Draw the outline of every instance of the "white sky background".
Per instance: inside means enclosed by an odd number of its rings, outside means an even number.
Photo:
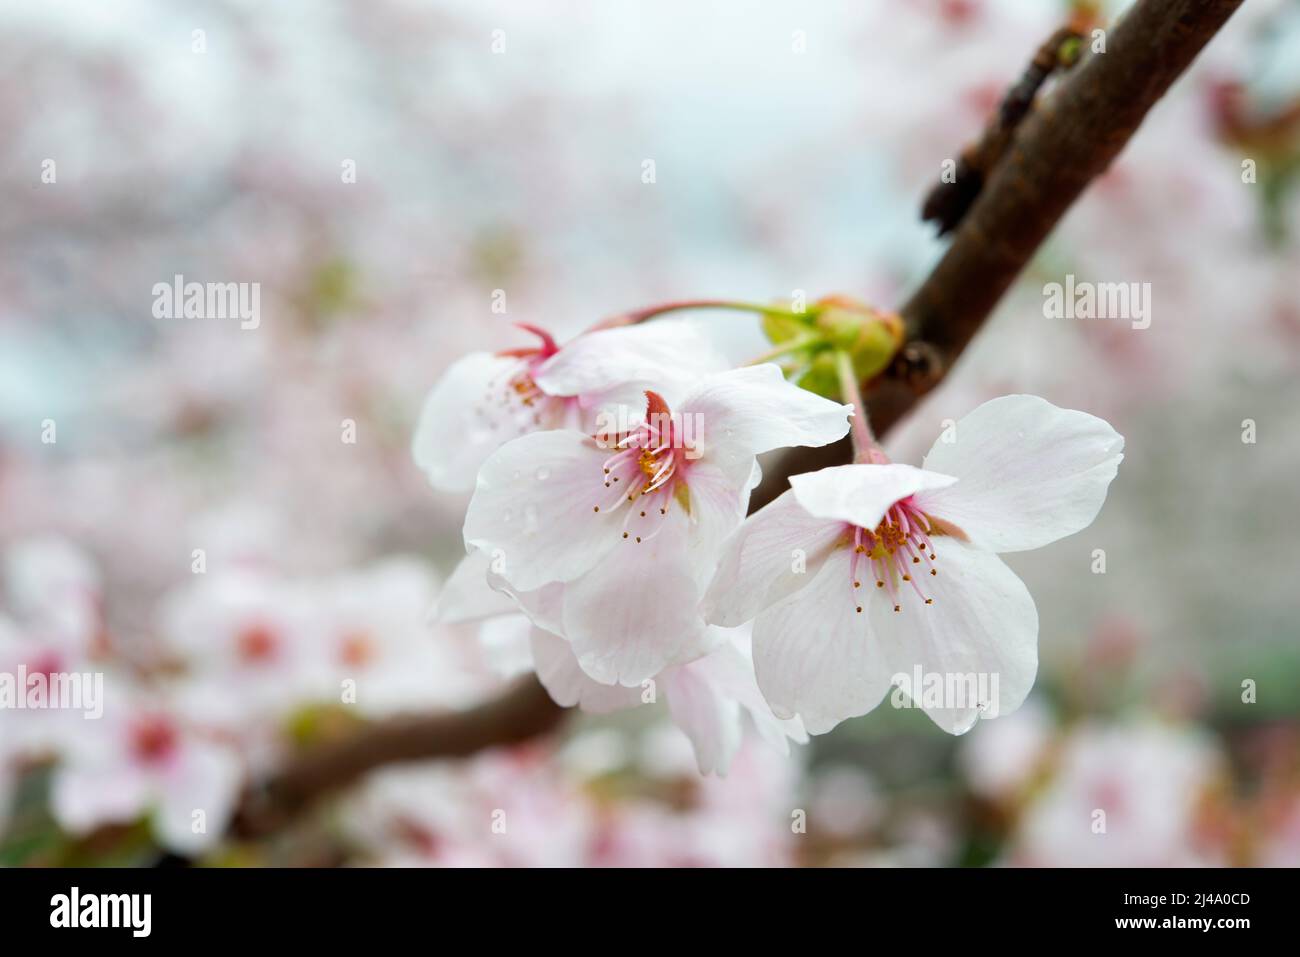
[[[429,69],[430,93],[464,105],[541,93],[564,102],[572,136],[601,152],[592,162],[627,163],[627,176],[635,184],[643,157],[656,159],[659,197],[681,225],[679,243],[726,239],[727,213],[719,197],[777,156],[818,143],[842,144],[846,123],[859,124],[866,103],[881,92],[864,90],[855,56],[870,56],[864,36],[845,36],[844,23],[860,21],[861,5],[846,3],[535,3],[496,1],[409,5],[449,10],[465,34],[463,44],[441,46]],[[99,4],[53,0],[39,4],[4,4],[4,19],[34,25],[74,39],[87,54],[100,47],[131,51],[146,67],[153,92],[176,116],[190,119],[162,149],[210,156],[222,148],[222,133],[236,133],[244,107],[239,58],[244,52],[226,10],[238,11],[275,43],[278,87],[291,87],[293,108],[268,135],[292,135],[312,144],[322,158],[362,153],[388,136],[384,107],[356,94],[370,82],[334,5],[315,3],[162,4],[150,2]],[[852,169],[825,162],[816,172],[844,179],[839,203],[817,211],[821,229],[852,241],[857,271],[827,288],[847,288],[873,258],[898,261],[931,247],[915,218],[916,197],[896,194],[869,155],[853,157]],[[794,278],[812,289],[814,278],[773,276],[769,263],[748,263],[711,259],[706,277],[711,293],[781,294]],[[595,131],[584,127],[584,107],[625,103],[632,130]],[[62,156],[71,169],[94,166],[94,143],[81,141],[82,154]],[[198,58],[189,49],[189,32],[196,27],[207,31],[208,53]],[[506,30],[507,55],[490,55],[491,30]],[[806,30],[808,54],[791,55],[792,31]],[[773,191],[798,188],[798,181],[770,182]],[[567,131],[563,122],[550,127],[557,136]]]

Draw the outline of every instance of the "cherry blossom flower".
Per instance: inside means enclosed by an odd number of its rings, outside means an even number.
[[[745,367],[705,378],[684,395],[676,411],[651,391],[646,413],[626,429],[598,438],[569,429],[535,433],[509,442],[484,462],[464,525],[465,545],[492,555],[500,581],[539,625],[569,640],[583,670],[599,683],[635,686],[667,668],[703,656],[722,639],[705,627],[698,605],[724,539],[743,521],[749,495],[759,476],[755,455],[783,446],[828,444],[846,434],[849,408],[787,384],[776,365]]]
[[[675,729],[658,723],[640,732],[609,728],[578,732],[559,753],[534,746],[482,753],[461,764],[393,768],[374,775],[348,803],[340,825],[365,851],[366,861],[389,866],[477,867],[482,866],[785,866],[793,862],[796,840],[788,824],[799,778],[799,766],[762,747],[743,745],[728,777],[698,778],[690,747]],[[617,776],[616,793],[604,783]],[[604,754],[592,768],[592,751]]]
[[[792,488],[748,521],[729,542],[704,602],[709,622],[729,627],[754,618],[754,654],[758,683],[778,717],[801,716],[810,734],[824,733],[843,720],[872,710],[899,676],[935,676],[960,692],[931,698],[912,687],[908,697],[951,734],[965,732],[984,711],[993,716],[1018,708],[1032,685],[1037,667],[1037,610],[1025,586],[995,553],[1035,549],[1087,527],[1098,513],[1122,456],[1123,440],[1106,422],[1084,413],[1060,409],[1039,398],[1020,395],[992,399],[955,424],[955,442],[936,441],[920,469],[904,464],[853,464],[792,477]]]
[[[963,740],[963,745],[957,756],[957,763],[972,792],[987,800],[1013,803],[1040,773],[1057,729],[1045,703],[1031,696],[1012,714],[1001,720],[979,728]]]
[[[1010,863],[1022,866],[1147,867],[1202,866],[1225,863],[1226,855],[1213,834],[1201,832],[1199,806],[1226,769],[1213,740],[1198,729],[1167,725],[1148,718],[1125,724],[1110,725],[1092,722],[1076,727],[1063,745],[1056,774],[1021,819],[1010,850]]]
[[[693,661],[666,669],[639,687],[599,683],[582,670],[568,641],[532,623],[505,594],[488,587],[488,560],[481,551],[465,558],[449,580],[438,609],[443,622],[480,621],[480,638],[493,655],[507,662],[502,672],[534,671],[556,704],[600,715],[655,702],[662,693],[673,721],[690,740],[700,773],[725,775],[742,742],[746,718],[759,735],[782,754],[789,754],[789,740],[806,744],[807,736],[798,720],[777,720],[762,697],[754,680],[748,628],[715,629],[713,651]]]
[[[114,705],[100,720],[83,722],[66,745],[51,784],[51,807],[57,822],[67,831],[80,835],[106,824],[127,823],[149,814],[158,842],[178,853],[193,854],[211,847],[224,833],[244,778],[241,763],[232,749],[204,735],[155,696],[133,698],[129,688],[120,687],[110,692]]]
[[[186,671],[174,690],[188,714],[231,731],[262,738],[304,701],[313,699],[322,687],[323,657],[316,645],[313,596],[307,586],[274,575],[242,570],[210,573],[172,591],[164,598],[158,615],[160,635],[166,650]]]
[[[0,675],[17,683],[19,675],[25,675],[28,682],[39,675],[47,679],[59,674],[82,673],[92,670],[85,657],[52,639],[48,632],[31,632],[0,613]],[[0,755],[7,754],[15,758],[42,758],[58,752],[67,737],[69,725],[80,726],[82,712],[59,707],[17,708],[0,707]],[[26,685],[17,687],[18,694],[27,695]]]
[[[700,773],[725,775],[743,740],[743,716],[766,742],[782,754],[789,754],[789,742],[806,743],[807,737],[798,718],[787,720],[776,719],[754,681],[747,628],[727,630],[710,653],[692,662],[667,668],[642,689],[598,684],[580,668],[568,642],[534,626],[530,636],[539,679],[557,703],[596,713],[610,713],[647,703],[647,692],[663,693],[673,721],[691,741]]]
[[[23,539],[7,548],[4,555],[6,595],[13,612],[24,621],[25,631],[37,637],[54,654],[64,657],[79,657],[93,652],[102,637],[102,588],[99,571],[90,557],[78,546],[60,537],[42,536]]]
[[[674,784],[676,792],[690,795],[685,814],[645,802],[627,803],[615,809],[600,848],[600,860],[592,863],[625,866],[789,866],[794,862],[799,839],[791,827],[792,810],[802,802],[796,794],[802,771],[800,761],[787,759],[749,737],[737,752],[727,775],[701,778],[695,774],[695,759],[683,736],[665,725],[648,728],[635,757],[635,770],[653,781]]]
[[[366,567],[312,583],[312,639],[323,662],[319,700],[335,704],[341,701],[368,716],[381,716],[406,711],[467,705],[489,693],[499,681],[485,666],[471,637],[459,642],[455,634],[431,634],[425,620],[438,592],[438,581],[429,567],[415,558],[394,556]]]
[[[11,618],[0,611],[0,675],[51,676],[98,671],[103,667],[93,659],[107,651],[99,570],[85,552],[66,539],[44,536],[19,540],[4,551],[5,598],[17,617]],[[58,751],[69,724],[80,725],[80,714],[64,708],[0,708],[0,736],[9,755],[18,758],[42,758]]]
[[[478,469],[488,455],[505,442],[533,431],[570,427],[590,432],[601,409],[641,402],[641,393],[653,383],[685,383],[698,376],[726,368],[726,364],[705,339],[684,322],[664,321],[585,332],[562,347],[542,328],[519,325],[540,339],[537,346],[492,353],[472,353],[453,364],[427,396],[412,442],[413,457],[435,487],[445,491],[467,491],[473,488]]]
[[[373,778],[353,801],[354,811],[345,821],[345,827],[388,866],[498,867],[575,866],[582,864],[593,839],[595,812],[575,782],[556,772],[548,752],[531,747],[480,754],[461,767],[420,767],[387,769]]]

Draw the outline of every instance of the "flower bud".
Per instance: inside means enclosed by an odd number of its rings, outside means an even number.
[[[792,349],[782,363],[791,379],[805,389],[829,398],[838,398],[840,389],[836,352],[845,352],[850,356],[855,374],[863,381],[871,379],[886,369],[905,340],[904,324],[898,315],[877,310],[859,301],[843,296],[829,296],[812,303],[805,314],[768,314],[763,317],[763,331],[775,346],[803,343]]]
[[[817,303],[816,324],[831,347],[849,353],[859,380],[871,379],[886,369],[903,343],[905,332],[903,322],[897,314],[879,311],[867,305],[845,297],[828,297]]]

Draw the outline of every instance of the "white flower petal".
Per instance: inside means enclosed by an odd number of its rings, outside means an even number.
[[[530,634],[530,644],[538,678],[556,703],[564,707],[576,706],[586,712],[601,714],[634,708],[642,703],[640,688],[601,684],[594,680],[581,669],[571,647],[567,641],[542,629],[533,627]]]
[[[823,446],[841,438],[848,432],[851,407],[828,400],[787,382],[776,365],[771,363],[741,368],[706,378],[682,400],[682,414],[696,417],[697,441],[702,454],[736,480],[746,480],[752,469],[754,456],[764,452],[790,446]]]
[[[503,385],[513,373],[524,367],[520,359],[480,352],[467,355],[450,366],[426,397],[412,440],[412,454],[417,465],[423,470],[434,487],[444,491],[460,492],[472,489],[480,465],[500,445],[536,427],[510,411],[503,402],[498,402],[493,393],[496,382]]]
[[[506,594],[491,587],[488,582],[491,559],[487,552],[476,550],[464,558],[453,571],[438,597],[435,614],[438,621],[449,624],[470,621],[518,612],[517,604]]]
[[[195,854],[204,851],[223,839],[240,790],[242,775],[240,763],[231,751],[205,742],[194,741],[188,743],[178,765],[170,769],[159,785],[154,826],[162,845],[178,853]],[[204,830],[196,832],[194,814],[197,810],[203,812]]]
[[[997,553],[1035,549],[1087,527],[1099,512],[1122,457],[1124,440],[1106,421],[1079,411],[1061,409],[1036,396],[1012,395],[988,401],[956,423],[954,443],[936,442],[924,461],[925,468],[957,476],[958,483],[950,488],[927,493],[917,501],[925,511],[960,527],[976,543]]]
[[[697,667],[706,659],[664,672],[662,679],[670,713],[675,723],[691,741],[700,773],[725,775],[742,739],[739,702],[723,693],[713,680],[707,667]]]
[[[792,491],[787,491],[750,518],[725,544],[718,568],[705,596],[703,611],[707,620],[720,626],[736,626],[752,619],[765,609],[809,584],[817,574],[843,530],[843,522],[813,517],[797,501]]]
[[[585,333],[572,340],[536,370],[533,380],[548,393],[559,396],[583,396],[599,393],[632,383],[658,391],[667,397],[694,379],[727,368],[727,362],[694,327],[679,320],[658,320],[651,322]]]
[[[921,585],[934,604],[924,605],[908,585],[900,595],[901,611],[896,613],[886,595],[869,604],[870,624],[893,674],[909,676],[911,685],[918,666],[924,676],[935,675],[954,691],[932,703],[912,697],[941,728],[953,734],[965,733],[984,712],[991,716],[1009,713],[1019,707],[1032,687],[1037,668],[1038,617],[1035,605],[1022,581],[994,554],[946,535],[933,538],[938,576],[921,575]],[[970,701],[987,692],[991,701]]]
[[[689,523],[678,508],[670,511],[664,527],[654,538],[638,544],[632,539],[625,540],[582,577],[565,585],[564,618],[560,633],[570,641],[584,671],[601,683],[635,686],[672,665],[684,663],[709,652],[716,638],[708,633],[698,609],[700,590],[688,553]]]
[[[736,701],[749,716],[760,736],[782,755],[789,754],[789,740],[803,744],[809,740],[799,717],[784,720],[776,717],[757,685],[752,657],[751,631],[749,627],[725,629],[727,640],[708,655],[681,667],[704,675],[719,694]]]
[[[55,772],[51,785],[51,810],[60,827],[73,834],[83,834],[105,824],[129,822],[145,812],[150,797],[149,782],[145,775],[132,768],[114,767],[106,762],[94,763],[80,762],[62,767]]]
[[[808,513],[823,519],[834,519],[873,530],[895,502],[922,491],[945,488],[958,481],[950,476],[904,464],[885,464],[857,464],[829,467],[816,472],[791,476],[790,482],[795,498]]]
[[[609,455],[582,433],[564,430],[528,434],[501,447],[483,463],[463,527],[466,547],[482,549],[495,561],[498,574],[517,589],[530,591],[550,582],[572,580],[600,562],[603,556],[620,538],[622,512],[595,511],[596,506],[609,501],[611,492],[604,487],[602,464]]]
[[[728,478],[723,471],[711,463],[702,462],[690,468],[688,480],[690,519],[690,555],[702,589],[706,585],[716,569],[720,553],[726,541],[744,522],[752,486],[747,483],[739,486]]]
[[[545,630],[558,634],[562,631],[563,606],[565,587],[564,583],[553,582],[531,591],[522,591],[513,587],[499,575],[489,570],[488,581],[490,586],[509,598],[516,611],[522,611],[532,623]]]
[[[868,612],[857,613],[850,569],[850,549],[837,550],[823,565],[813,582],[758,616],[753,630],[753,654],[758,685],[778,718],[800,717],[809,734],[825,733],[845,719],[867,713],[875,707],[890,687],[891,671],[868,629]]]

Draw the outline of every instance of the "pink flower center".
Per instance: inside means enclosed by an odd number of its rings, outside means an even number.
[[[649,403],[645,421],[628,432],[616,437],[615,452],[603,463],[604,487],[611,490],[611,499],[593,506],[593,513],[612,512],[624,506],[627,510],[621,534],[623,539],[639,544],[650,540],[662,529],[674,501],[685,488],[684,478],[687,462],[685,443],[679,441],[678,426],[661,396],[647,391]]]
[[[27,671],[29,675],[41,674],[48,680],[63,670],[63,662],[62,657],[58,652],[46,649],[42,649],[27,665]]]
[[[360,668],[370,663],[376,656],[376,646],[370,635],[364,632],[351,632],[344,636],[340,645],[340,656],[342,663],[349,667]]]
[[[531,370],[526,368],[507,380],[507,401],[516,402],[526,407],[530,408],[545,395],[531,376]]]
[[[148,716],[137,721],[131,731],[132,752],[138,761],[147,765],[155,765],[165,763],[177,750],[179,737],[175,728],[169,720],[160,716]]]
[[[278,645],[277,636],[271,628],[261,624],[254,624],[247,627],[237,636],[237,656],[245,663],[253,665],[266,663],[275,658]]]
[[[533,425],[540,427],[547,423],[567,405],[567,399],[550,395],[542,390],[533,377],[537,368],[559,351],[552,337],[542,329],[525,324],[516,324],[521,328],[539,337],[542,343],[538,346],[501,351],[496,355],[518,359],[518,363],[489,383],[486,399],[488,409],[503,403],[513,415],[531,420]],[[478,413],[491,424],[493,416],[482,407]]]
[[[858,567],[865,564],[874,578],[875,587],[887,591],[892,601],[894,612],[901,612],[901,594],[905,585],[910,585],[926,606],[934,603],[933,599],[925,595],[916,579],[923,571],[937,577],[931,534],[937,534],[928,516],[917,507],[912,497],[908,496],[891,506],[873,531],[853,525],[853,551],[850,570],[858,614],[864,610],[862,602],[856,599],[856,590],[863,586]]]

